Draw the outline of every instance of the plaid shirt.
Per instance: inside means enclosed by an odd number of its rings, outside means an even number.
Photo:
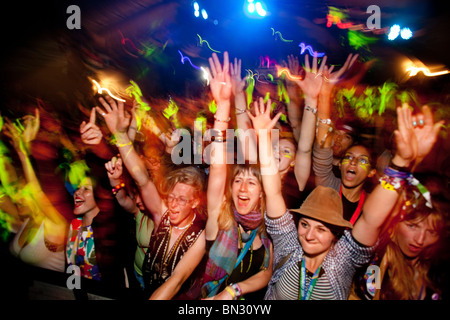
[[[330,250],[322,263],[322,267],[327,274],[335,296],[339,300],[347,300],[350,290],[353,278],[357,268],[361,267],[370,262],[370,260],[374,252],[375,247],[364,247],[357,243],[353,238],[350,231],[345,230],[344,234]],[[277,219],[272,219],[266,216],[265,219],[267,231],[272,238],[274,247],[274,262],[273,260],[274,271],[265,296],[266,300],[274,300],[275,283],[280,279],[283,273],[303,258],[303,251],[298,238],[298,232],[291,215],[288,210],[284,215]],[[279,268],[278,265],[287,255],[291,255]]]

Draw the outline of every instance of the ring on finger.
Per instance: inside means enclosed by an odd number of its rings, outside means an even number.
[[[419,120],[419,125],[422,126],[424,125],[424,120],[422,119]]]
[[[417,125],[417,121],[413,121],[412,123],[413,127],[416,127]]]

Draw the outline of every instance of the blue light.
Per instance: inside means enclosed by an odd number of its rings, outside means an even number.
[[[199,11],[199,6],[197,2],[194,2],[193,7],[194,5],[194,10],[197,11]]]
[[[202,9],[201,11],[203,19],[205,19],[205,21],[208,17],[208,15],[205,9]]]
[[[396,24],[391,27],[388,35],[388,39],[391,40],[391,41],[396,39],[400,33],[400,26]]]
[[[253,13],[255,10],[255,5],[252,3],[251,2],[248,6],[248,11],[249,13]]]
[[[411,30],[408,28],[403,28],[400,33],[401,37],[402,38],[406,40],[407,40],[411,38],[413,34]]]
[[[195,11],[194,13],[195,17],[199,17],[199,11]]]
[[[262,17],[264,17],[266,15],[266,11],[262,6],[261,2],[257,2],[255,6],[256,10],[257,13]]]

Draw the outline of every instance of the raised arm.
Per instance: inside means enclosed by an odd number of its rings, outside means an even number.
[[[233,95],[234,93],[235,110],[237,129],[241,129],[238,134],[238,138],[239,146],[241,147],[240,152],[242,152],[244,159],[248,160],[252,163],[256,163],[257,157],[257,147],[256,137],[251,134],[254,130],[248,131],[247,130],[252,128],[252,124],[250,119],[247,114],[247,106],[244,89],[246,80],[241,78],[241,59],[234,58],[234,64],[230,62],[230,76]],[[249,143],[245,143],[247,139]]]
[[[282,113],[278,113],[272,120],[270,116],[270,112],[271,100],[269,99],[265,108],[263,100],[261,97],[258,102],[255,102],[255,117],[248,110],[248,114],[251,119],[256,132],[258,136],[259,146],[259,156],[263,186],[266,197],[266,204],[267,216],[274,219],[283,215],[287,210],[282,193],[281,182],[281,178],[278,169],[278,165],[273,154],[271,129],[273,128],[280,117]]]
[[[149,175],[144,162],[134,148],[132,142],[129,138],[127,133],[131,118],[130,115],[125,112],[123,103],[119,101],[118,103],[110,97],[106,97],[106,101],[102,98],[98,99],[104,108],[96,107],[96,109],[104,118],[108,128],[114,136],[116,140],[116,146],[118,147],[123,163],[139,188],[142,196],[142,201],[151,214],[156,226],[159,225],[159,220],[166,209],[166,207]]]
[[[122,159],[114,157],[104,165],[107,171],[107,175],[110,182],[111,187],[116,189],[115,197],[120,206],[125,210],[130,213],[136,216],[140,209],[136,206],[136,202],[129,196],[124,188],[116,188],[117,185],[123,184],[122,177],[123,172]]]
[[[358,54],[355,55],[349,54],[342,68],[337,71],[333,72],[334,66],[330,67],[326,66],[323,71],[323,78],[324,80],[319,94],[317,116],[319,120],[317,130],[316,140],[322,148],[327,148],[331,147],[332,140],[332,136],[330,128],[332,128],[331,121],[331,102],[333,90],[339,81],[343,78],[345,73],[350,69],[358,57]]]
[[[302,99],[301,98],[301,91],[295,80],[288,77],[286,77],[286,89],[288,94],[289,100],[287,107],[288,119],[293,132],[296,143],[298,143],[300,136],[301,123],[302,111],[300,107]],[[283,67],[288,68],[290,74],[296,77],[300,76],[300,65],[297,56],[289,55],[288,58],[288,62],[283,61]]]
[[[424,158],[431,150],[437,139],[438,134],[443,121],[434,124],[432,113],[428,106],[424,106],[421,113],[413,116],[411,110],[407,104],[403,104],[402,108],[397,108],[397,114],[398,130],[394,131],[397,146],[397,150],[392,160],[395,169],[389,167],[385,172],[385,176],[380,179],[380,183],[373,191],[364,203],[363,213],[359,220],[355,223],[352,234],[355,239],[362,244],[367,246],[371,246],[375,244],[382,226],[394,207],[401,191],[403,185],[408,182],[407,178],[409,174],[408,170],[413,170]],[[396,167],[403,168],[400,171]]]
[[[35,138],[39,130],[40,124],[39,109],[36,107],[34,116],[30,115],[23,117],[23,127],[13,124],[8,118],[5,124],[5,133],[11,140],[21,162],[23,171],[27,185],[32,189],[33,199],[26,199],[29,201],[34,201],[37,205],[39,209],[38,214],[43,214],[50,220],[53,228],[61,228],[65,229],[67,223],[65,219],[56,208],[55,208],[42,189],[39,181],[31,162],[29,155],[31,151],[31,143]],[[49,225],[47,228],[51,228]]]
[[[222,202],[224,196],[227,176],[226,153],[226,144],[223,139],[226,139],[226,131],[230,116],[230,100],[232,93],[231,81],[229,71],[229,61],[228,52],[224,52],[224,61],[222,66],[217,55],[214,52],[209,60],[210,68],[206,68],[210,81],[210,88],[217,105],[214,124],[212,132],[216,138],[220,134],[223,138],[216,139],[210,144],[211,160],[207,194],[207,202],[208,218],[205,229],[207,240],[215,240],[218,232],[218,219]]]
[[[303,80],[296,80],[297,85],[301,88],[304,93],[304,110],[301,125],[300,138],[299,138],[294,170],[297,182],[301,191],[303,191],[310,175],[312,158],[312,148],[315,135],[316,119],[316,115],[318,103],[318,96],[322,85],[323,79],[322,74],[327,59],[326,55],[323,59],[319,69],[317,69],[317,56],[313,57],[312,68],[310,66],[308,54],[305,57],[305,76]]]

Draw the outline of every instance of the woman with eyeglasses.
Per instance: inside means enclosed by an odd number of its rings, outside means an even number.
[[[195,270],[202,260],[205,252],[205,235],[204,230],[206,218],[202,211],[203,201],[204,178],[202,173],[193,167],[186,167],[177,169],[169,173],[164,179],[160,195],[148,172],[143,160],[136,151],[127,133],[131,118],[130,114],[124,110],[124,104],[106,96],[106,100],[100,97],[100,101],[104,108],[97,107],[97,111],[103,116],[108,128],[115,138],[123,162],[139,189],[143,203],[150,214],[154,224],[154,228],[142,268],[144,279],[146,294],[150,299],[196,299],[199,294],[199,285],[196,281]]]

